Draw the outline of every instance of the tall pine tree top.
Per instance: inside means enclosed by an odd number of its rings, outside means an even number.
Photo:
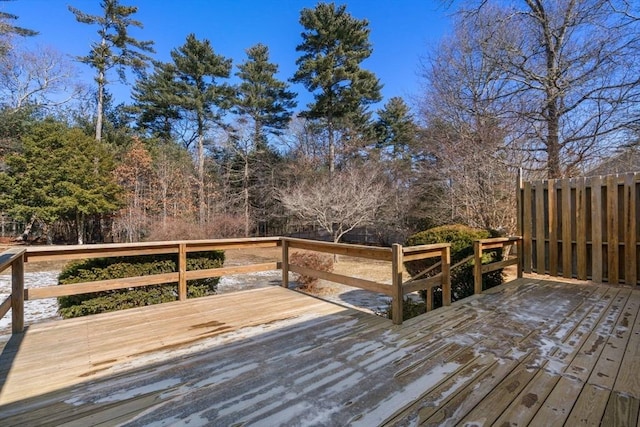
[[[236,112],[241,115],[249,115],[254,122],[255,129],[254,144],[262,137],[261,133],[265,131],[269,133],[278,134],[280,130],[286,128],[292,116],[292,110],[297,104],[294,92],[288,91],[287,83],[277,79],[275,75],[278,71],[278,65],[269,62],[269,52],[268,47],[262,44],[258,44],[247,49],[247,60],[238,66],[237,76],[242,80],[237,89],[237,101]]]
[[[100,40],[92,43],[90,54],[77,58],[99,71],[96,80],[99,84],[107,84],[106,72],[115,68],[120,78],[124,80],[126,67],[130,67],[137,71],[144,69],[150,59],[144,52],[153,53],[153,41],[141,41],[134,38],[129,34],[129,27],[143,28],[142,23],[132,18],[133,14],[137,13],[138,8],[133,6],[125,6],[120,4],[119,0],[104,0],[99,3],[104,14],[100,15],[91,15],[71,6],[67,7],[75,16],[78,22],[93,25],[98,25],[98,32]]]
[[[150,59],[145,52],[154,53],[153,41],[141,41],[134,38],[129,34],[129,27],[135,27],[142,28],[142,23],[130,17],[137,12],[137,7],[120,5],[119,0],[104,0],[99,3],[104,14],[100,15],[91,15],[69,5],[69,10],[74,14],[78,22],[98,26],[99,41],[92,43],[90,53],[77,59],[97,70],[95,79],[98,86],[96,120],[96,140],[100,141],[102,137],[103,112],[105,99],[105,87],[108,82],[107,74],[110,70],[115,69],[121,81],[125,81],[125,69],[130,68],[139,73],[145,69]]]
[[[314,92],[315,102],[309,105],[304,115],[310,118],[324,118],[329,121],[346,116],[356,111],[360,105],[366,105],[381,100],[381,85],[373,73],[360,67],[361,62],[371,55],[372,47],[369,39],[368,20],[358,20],[347,13],[345,5],[337,6],[333,3],[320,3],[313,9],[302,9],[300,22],[304,29],[302,36],[303,42],[295,49],[303,54],[295,61],[299,68],[292,81],[302,83],[309,91]]]

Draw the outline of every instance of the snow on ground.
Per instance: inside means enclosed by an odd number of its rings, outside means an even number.
[[[48,298],[30,301],[25,301],[25,325],[60,318],[57,313],[58,307],[56,298]],[[56,284],[60,271],[44,271],[40,272],[29,272],[25,273],[25,288],[34,288],[50,286]],[[11,314],[10,312],[0,319],[0,342],[6,341],[11,332]],[[11,294],[11,274],[2,274],[0,277],[0,300],[3,300]]]

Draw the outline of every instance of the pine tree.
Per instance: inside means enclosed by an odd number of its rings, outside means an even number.
[[[46,233],[50,225],[57,220],[66,220],[76,224],[78,243],[83,243],[84,225],[88,216],[115,211],[118,207],[119,188],[113,178],[114,161],[103,143],[97,143],[78,128],[70,128],[65,124],[48,119],[33,127],[22,139],[23,144],[22,151],[8,156],[6,160],[8,171],[0,173],[0,188],[5,196],[0,202],[0,208],[5,208],[9,215],[27,224],[39,223]]]
[[[263,164],[273,160],[274,154],[269,148],[267,141],[267,134],[279,134],[287,127],[292,115],[292,110],[298,104],[295,100],[296,94],[287,90],[288,84],[275,78],[279,66],[269,62],[269,51],[267,46],[258,44],[246,50],[248,57],[246,61],[238,66],[239,71],[235,74],[242,80],[237,89],[237,96],[235,112],[241,116],[241,122],[247,115],[252,122],[253,130],[250,143],[245,140],[235,146],[238,160],[242,160],[242,170],[241,174],[243,209],[245,221],[245,235],[248,236],[250,231],[251,201],[257,202],[258,211],[264,211],[264,207],[270,202],[266,199],[272,199],[270,192],[257,194],[256,188],[257,182],[269,181],[267,176],[262,179],[257,179],[256,173],[265,169]]]
[[[183,118],[178,105],[173,104],[173,88],[175,76],[174,68],[169,64],[159,62],[154,64],[154,69],[151,74],[143,78],[138,79],[132,91],[132,96],[135,101],[132,109],[137,115],[137,123],[139,127],[148,131],[153,135],[165,140],[171,140],[175,123]]]
[[[408,163],[412,152],[415,147],[417,139],[418,127],[414,120],[407,105],[401,97],[393,97],[385,104],[383,108],[377,111],[378,117],[375,126],[377,146],[383,160],[396,161],[401,161],[405,167],[409,167]]]
[[[2,57],[11,49],[10,36],[15,35],[25,37],[36,36],[39,32],[12,24],[18,19],[18,16],[4,11],[0,11],[0,57]],[[10,0],[0,0],[4,2]]]
[[[175,78],[172,87],[172,94],[168,101],[172,104],[177,106],[191,117],[193,117],[197,138],[198,201],[199,213],[199,220],[201,224],[205,222],[206,214],[204,171],[204,144],[205,134],[212,124],[222,125],[222,117],[231,104],[234,93],[233,89],[227,84],[219,83],[218,79],[229,77],[232,65],[232,60],[215,53],[209,40],[198,41],[194,34],[190,34],[184,45],[172,51],[171,56],[173,60],[172,68]]]
[[[309,91],[314,93],[315,101],[308,105],[308,110],[303,112],[303,116],[312,119],[322,119],[328,129],[329,167],[333,173],[335,165],[335,137],[334,132],[340,120],[354,114],[362,107],[381,100],[381,85],[373,73],[361,68],[360,64],[372,54],[372,48],[369,39],[368,21],[355,19],[346,11],[346,5],[337,6],[333,3],[320,3],[313,9],[302,9],[300,21],[305,30],[302,34],[303,42],[295,49],[303,54],[297,60],[298,69],[293,78],[294,82],[302,83]]]
[[[295,99],[296,94],[287,90],[288,86],[286,82],[278,80],[275,75],[278,71],[278,65],[269,62],[269,51],[267,46],[258,44],[246,50],[248,59],[238,66],[239,71],[235,74],[242,80],[238,88],[236,112],[241,115],[247,115],[253,120],[254,130],[254,144],[256,145],[266,137],[266,133],[278,134],[287,127],[292,115],[292,109],[296,107],[297,103]]]
[[[125,81],[125,68],[130,68],[137,72],[143,72],[150,59],[145,53],[154,53],[153,41],[141,41],[129,36],[129,27],[143,28],[142,23],[130,17],[137,12],[138,8],[134,6],[125,6],[120,4],[119,0],[104,0],[99,4],[104,14],[100,15],[91,15],[69,5],[69,9],[75,16],[77,21],[85,24],[98,25],[99,41],[92,43],[90,54],[77,58],[82,62],[96,69],[97,73],[95,79],[98,86],[95,137],[99,142],[102,137],[102,131],[104,96],[105,86],[109,83],[107,73],[114,68],[121,81]]]

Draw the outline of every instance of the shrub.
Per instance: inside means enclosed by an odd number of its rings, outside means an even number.
[[[329,272],[333,271],[333,260],[332,256],[311,252],[295,252],[290,255],[289,263],[315,270]],[[318,279],[313,277],[302,275],[298,275],[297,280],[299,289],[309,292],[315,292]]]
[[[69,263],[60,274],[58,280],[58,284],[69,284],[177,272],[177,254],[171,254],[128,257],[98,258]],[[178,300],[177,282],[169,284],[156,285],[68,296],[58,298],[60,316],[69,318]],[[187,270],[220,268],[224,261],[224,252],[220,251],[191,252],[187,259]],[[219,278],[208,278],[188,281],[187,287],[188,297],[192,298],[215,294]]]
[[[451,243],[451,265],[455,264],[473,254],[473,240],[489,238],[493,236],[492,232],[457,224],[437,227],[411,235],[407,241],[407,246],[440,243]],[[472,260],[451,271],[452,295],[452,300],[455,301],[472,295],[474,291],[473,266]],[[405,266],[410,275],[415,276],[439,261],[439,257],[430,259],[407,262]],[[483,290],[503,283],[502,269],[483,275]],[[491,263],[501,255],[501,251],[497,250],[490,253],[483,253],[482,264]],[[442,306],[441,293],[435,293],[434,303],[435,307]],[[439,273],[441,269],[436,269],[427,276],[432,276]]]

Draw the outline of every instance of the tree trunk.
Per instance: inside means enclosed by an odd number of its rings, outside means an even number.
[[[556,87],[557,79],[556,57],[551,45],[552,41],[548,39],[546,48],[547,76],[546,86],[547,139],[546,143],[547,153],[548,179],[562,178],[560,151],[559,130],[559,120],[558,91]]]
[[[21,236],[16,239],[18,241],[26,242],[28,241],[28,237],[32,230],[33,226],[37,219],[34,216],[26,225],[21,235]]]
[[[332,119],[333,118],[329,117],[327,124],[329,135],[329,141],[328,139],[329,147],[329,159],[328,157],[329,165],[329,170],[331,175],[333,175],[335,168],[335,149],[334,132]]]
[[[98,81],[98,86],[96,122],[95,137],[96,141],[101,141],[102,135],[103,113],[104,91],[104,73],[100,71]]]
[[[76,216],[77,236],[77,243],[80,245],[84,244],[84,236],[85,222],[85,218],[84,214],[78,212]]]
[[[249,201],[249,158],[247,153],[245,153],[244,162],[243,188],[244,204],[245,233],[245,237],[249,237],[250,228]]]
[[[200,117],[198,120],[198,146],[197,151],[198,173],[198,196],[199,218],[200,225],[205,224],[206,212],[205,194],[204,171],[204,126]]]

